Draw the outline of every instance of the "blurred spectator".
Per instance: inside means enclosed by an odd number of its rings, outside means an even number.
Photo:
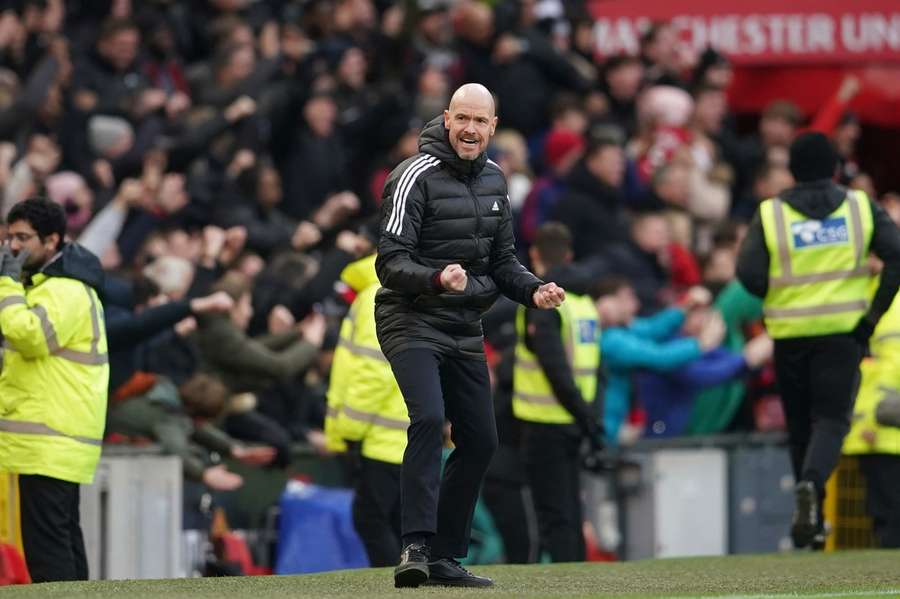
[[[726,330],[720,318],[710,318],[704,324],[697,337],[675,337],[684,322],[687,309],[709,303],[709,293],[702,290],[691,293],[683,306],[663,310],[651,317],[636,318],[642,304],[628,281],[622,278],[610,277],[597,284],[594,293],[604,328],[600,343],[603,360],[602,364],[608,375],[603,411],[604,428],[607,440],[612,445],[634,442],[635,431],[624,426],[631,407],[631,374],[638,368],[660,371],[672,371],[693,362],[707,352],[719,346]]]
[[[575,258],[581,260],[596,256],[609,245],[624,239],[623,213],[621,191],[625,167],[625,160],[622,147],[609,141],[600,140],[587,149],[582,160],[577,163],[566,180],[566,191],[561,196],[554,209],[550,210],[551,218],[567,226],[572,233]],[[567,141],[563,140],[548,149],[560,152],[558,168],[565,158],[572,159],[571,152],[579,145],[577,140]]]
[[[158,443],[164,452],[181,458],[184,474],[187,478],[202,481],[210,490],[227,491],[241,487],[243,480],[239,475],[227,471],[225,466],[211,462],[209,452],[238,459],[252,465],[266,465],[276,457],[274,448],[262,446],[250,447],[233,440],[210,422],[219,417],[225,406],[228,393],[226,387],[219,380],[199,373],[178,388],[165,378],[159,378],[147,392],[113,404],[107,424],[107,434],[146,439]]]
[[[706,352],[700,357],[681,368],[659,374],[651,372],[638,376],[637,394],[641,399],[641,406],[645,412],[647,421],[646,435],[652,437],[672,437],[688,434],[695,417],[696,403],[700,391],[725,384],[730,381],[744,378],[748,372],[759,367],[771,358],[773,347],[772,339],[764,335],[760,335],[735,351],[725,347],[719,347]],[[718,312],[710,309],[695,309],[690,312],[681,328],[682,334],[699,338],[712,319],[719,318]]]
[[[627,136],[631,137],[637,130],[637,98],[644,81],[644,67],[641,61],[636,57],[623,55],[609,58],[604,65],[604,73],[603,88],[607,97],[608,109],[606,120],[617,124],[623,128]]]
[[[583,137],[575,132],[565,129],[553,129],[545,138],[543,152],[543,161],[547,168],[546,173],[537,179],[525,199],[519,215],[517,243],[531,244],[538,227],[551,218],[561,197],[566,194],[567,180],[572,170],[582,157],[585,144]]]

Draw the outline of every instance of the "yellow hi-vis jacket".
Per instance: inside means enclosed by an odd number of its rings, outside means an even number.
[[[870,344],[872,357],[863,361],[860,368],[862,377],[859,391],[854,405],[850,430],[845,438],[843,449],[843,453],[850,455],[865,454],[900,454],[900,428],[881,425],[875,419],[876,408],[882,399],[900,393],[900,301],[895,297],[890,309],[884,314],[873,334]]]
[[[106,415],[109,370],[105,324],[101,303],[94,289],[80,280],[54,274],[60,263],[95,258],[82,248],[67,247],[55,262],[33,276],[29,288],[6,276],[0,276],[0,330],[4,339],[3,368],[0,377],[0,471],[41,475],[75,483],[91,483],[100,455]],[[93,267],[100,269],[98,261]]]
[[[341,325],[339,341],[334,353],[327,397],[327,413],[325,423],[327,447],[333,451],[345,451],[345,441],[361,442],[361,454],[366,458],[400,465],[407,442],[408,414],[406,405],[388,362],[382,353],[377,339],[374,314],[375,294],[380,286],[375,271],[375,255],[348,264],[341,275],[342,280],[358,293]]]
[[[868,199],[863,192],[851,191],[835,211],[822,220],[811,219],[778,198],[765,200],[760,207],[761,221],[770,258],[768,291],[764,301],[764,318],[769,335],[775,339],[833,334],[852,331],[867,308],[870,275],[866,262],[873,231],[873,217]]]
[[[599,319],[597,309],[590,297],[569,293],[564,303],[556,309],[561,317],[560,334],[576,384],[585,402],[593,403],[597,388],[597,372],[600,364]],[[525,306],[519,306],[516,318],[517,339],[513,377],[513,397],[512,404],[514,416],[519,419],[532,422],[554,424],[568,424],[574,422],[574,417],[555,397],[551,386],[535,356],[528,348],[525,342]]]

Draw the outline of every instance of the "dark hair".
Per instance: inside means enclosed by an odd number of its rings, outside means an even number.
[[[596,282],[591,286],[590,295],[593,299],[598,299],[609,295],[613,295],[625,288],[634,288],[629,279],[620,275],[610,275]]]
[[[147,304],[153,298],[160,294],[160,288],[158,284],[151,279],[143,275],[139,275],[134,280],[132,286],[133,305],[139,306]]]
[[[220,415],[228,398],[229,391],[222,381],[215,377],[207,374],[197,373],[179,387],[179,394],[184,408],[189,416],[204,418],[214,418]]]
[[[136,22],[126,18],[121,18],[111,17],[103,21],[97,36],[98,41],[105,40],[124,31],[133,30],[139,34],[140,30]]]
[[[611,56],[605,60],[601,67],[601,81],[606,81],[610,74],[619,69],[626,66],[638,65],[642,64],[639,57],[625,53]]]
[[[228,43],[217,49],[214,53],[211,62],[213,72],[217,74],[230,65],[235,55],[249,47],[241,43]]]
[[[542,224],[536,232],[533,244],[543,263],[548,267],[563,265],[571,255],[572,247],[572,236],[568,227],[562,223],[550,221]]]
[[[57,250],[61,248],[65,240],[66,230],[66,215],[62,206],[46,198],[40,197],[25,199],[13,206],[7,217],[7,224],[10,225],[16,222],[26,221],[37,233],[42,242],[50,235],[55,233],[59,235]]]
[[[806,132],[797,137],[790,146],[789,168],[796,181],[803,182],[825,179],[830,179],[834,176],[838,163],[838,156],[827,136],[819,132]]]
[[[589,138],[587,148],[584,154],[584,159],[586,160],[591,158],[608,148],[613,147],[621,149],[621,145],[610,136],[603,136],[605,137],[592,138],[594,137]]]
[[[700,82],[691,88],[691,93],[695,101],[699,99],[702,95],[710,93],[725,93],[725,90],[720,86],[702,82]]]
[[[560,92],[555,96],[551,102],[549,112],[552,119],[559,118],[571,111],[584,112],[583,103],[576,94],[568,92]]]

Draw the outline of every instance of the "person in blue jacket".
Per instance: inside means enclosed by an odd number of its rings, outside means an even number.
[[[691,288],[681,305],[663,310],[651,317],[635,318],[640,309],[640,302],[628,280],[620,277],[609,277],[600,282],[594,290],[603,329],[600,342],[603,367],[608,377],[603,411],[603,418],[608,444],[618,445],[620,431],[629,411],[631,392],[631,375],[640,368],[658,371],[672,371],[694,361],[706,352],[719,346],[726,331],[720,318],[710,318],[696,337],[674,337],[683,325],[687,311],[694,307],[708,305],[711,299],[709,292],[702,288]]]
[[[735,380],[740,380],[771,358],[773,347],[772,339],[763,334],[746,343],[738,352],[722,345],[706,352],[694,360],[674,370],[663,372],[647,372],[638,376],[636,381],[637,395],[646,413],[647,424],[646,437],[670,437],[688,434],[695,400],[702,390]],[[692,310],[687,316],[679,334],[699,336],[708,322],[711,315],[718,314],[713,307]]]

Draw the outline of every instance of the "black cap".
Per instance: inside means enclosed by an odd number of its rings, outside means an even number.
[[[790,159],[789,168],[795,179],[799,182],[806,182],[824,179],[830,179],[834,176],[838,162],[838,157],[830,141],[824,134],[817,132],[803,133],[795,139],[790,148]]]

